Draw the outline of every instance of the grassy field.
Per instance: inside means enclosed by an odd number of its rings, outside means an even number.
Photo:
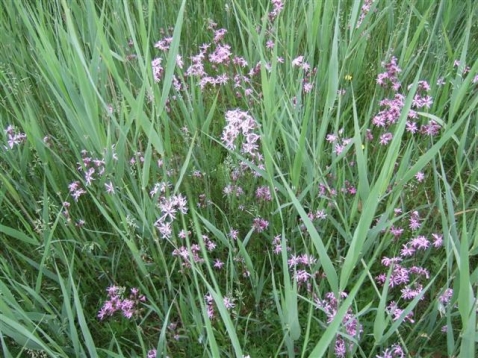
[[[0,241],[0,355],[4,357],[394,357],[472,357],[477,355],[478,231],[478,5],[474,0],[307,0],[107,0],[2,0],[0,7]]]

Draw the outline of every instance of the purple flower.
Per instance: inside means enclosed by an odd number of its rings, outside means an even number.
[[[400,250],[400,255],[403,257],[408,257],[412,256],[415,252],[415,249],[407,245],[403,245],[401,251]]]
[[[79,181],[75,181],[71,183],[68,186],[70,193],[76,191],[80,186],[80,185]]]
[[[339,301],[331,291],[325,295],[325,299],[321,300],[317,296],[314,300],[317,308],[321,309],[327,315],[327,323],[331,323],[333,320],[339,308]],[[357,339],[358,339],[363,331],[362,325],[360,324],[350,308],[349,308],[342,321],[342,325],[345,329],[345,333]],[[337,336],[335,341],[340,343],[337,345],[335,351],[336,355],[345,356],[347,351],[351,352],[354,347],[354,342],[348,342],[347,344],[341,336]],[[340,292],[340,298],[343,299],[348,295],[344,292]]]
[[[402,260],[402,258],[398,257],[389,258],[384,256],[381,262],[383,266],[384,265],[386,267],[391,266],[389,265],[400,263]]]
[[[230,58],[232,54],[230,50],[231,50],[231,46],[226,44],[224,45],[217,45],[217,46],[213,52],[209,56],[210,63],[211,62],[217,64],[228,64],[230,60]]]
[[[110,194],[114,194],[115,192],[115,190],[112,182],[111,181],[107,183],[105,183],[106,192]]]
[[[162,65],[161,67],[162,58],[155,58],[151,63],[154,80],[155,82],[159,82],[161,80],[163,72],[164,71]]]
[[[158,229],[163,239],[167,239],[171,238],[172,234],[172,230],[171,223],[169,222],[162,222],[159,220],[157,221],[156,221],[155,225]]]
[[[447,288],[439,297],[438,299],[440,303],[444,304],[442,305],[447,305],[450,301],[453,295],[453,289],[449,288]]]
[[[327,218],[327,213],[326,215],[325,210],[317,210],[315,214],[315,218],[319,220],[323,220]]]
[[[385,145],[386,145],[393,139],[393,135],[390,133],[386,133],[382,135],[381,134],[380,140],[380,144]]]
[[[80,196],[87,193],[84,189],[81,188],[77,190],[72,193],[71,194],[75,201],[76,202],[78,202],[78,200]]]
[[[407,286],[401,290],[402,294],[402,296],[401,297],[406,300],[411,300],[420,295],[423,289],[422,285],[418,284],[415,284],[415,289],[411,289],[413,288]],[[422,299],[424,298],[422,295]]]
[[[154,46],[156,48],[162,51],[166,51],[169,50],[170,45],[172,41],[172,37],[167,37],[157,42]]]
[[[146,300],[145,296],[139,294],[139,289],[135,288],[132,288],[129,298],[123,298],[123,296],[125,289],[120,287],[115,286],[111,286],[106,289],[108,298],[104,303],[98,314],[98,318],[103,321],[106,317],[113,316],[116,312],[121,311],[123,314],[123,316],[129,319],[140,312],[138,305],[141,302],[145,302]]]
[[[292,60],[292,66],[297,67],[301,66],[303,64],[304,56],[298,56],[298,57]]]
[[[152,349],[148,351],[147,354],[147,358],[156,358],[157,354],[157,350],[156,349]]]
[[[382,355],[376,355],[376,358],[404,358],[405,354],[403,350],[400,345],[396,344],[394,344],[389,348],[385,349],[382,353]]]
[[[237,56],[233,58],[233,64],[237,65],[238,66],[243,68],[248,66],[248,64],[246,60],[242,57],[237,57]],[[249,79],[247,78],[245,76],[243,79],[246,83]]]
[[[230,229],[232,230],[230,230],[228,235],[231,239],[236,240],[237,240],[239,233],[239,231],[232,228]]]
[[[214,262],[213,267],[217,268],[218,269],[222,269],[223,265],[224,267],[224,262],[216,258]]]
[[[421,225],[420,220],[419,214],[417,211],[413,211],[411,215],[409,221],[409,226],[412,231],[415,231],[420,228]]]
[[[214,308],[212,305],[208,305],[207,308],[207,314],[209,319],[213,319],[215,317],[215,313]]]
[[[292,255],[290,259],[288,260],[288,264],[289,268],[291,268],[298,265],[300,262],[300,257],[295,255]]]
[[[393,287],[398,286],[403,284],[407,284],[410,280],[409,275],[409,270],[405,268],[398,264],[396,264],[392,272],[390,279],[390,287]]]
[[[269,187],[267,186],[262,186],[256,189],[256,198],[259,199],[266,201],[271,201],[272,199]]]
[[[223,301],[224,305],[228,310],[233,308],[235,307],[235,303],[233,302],[236,300],[230,297],[226,296],[224,298],[223,296]]]
[[[256,232],[260,233],[264,231],[269,226],[269,222],[266,220],[259,217],[258,217],[253,220],[253,224],[252,227]]]
[[[123,313],[124,316],[129,319],[130,318],[133,316],[135,307],[135,302],[131,300],[127,299],[126,299],[121,302],[121,309]]]
[[[425,135],[434,136],[438,134],[441,128],[441,126],[437,124],[434,120],[430,120],[427,125],[422,125],[420,129],[420,132]]]
[[[365,0],[362,5],[360,15],[356,25],[356,28],[359,28],[361,25],[363,21],[369,12],[373,3],[376,0]]]
[[[342,338],[339,337],[336,339],[334,351],[335,352],[335,356],[338,357],[342,358],[346,356],[346,351],[347,353],[345,342]]]
[[[422,236],[418,236],[418,237],[412,239],[409,244],[412,247],[415,249],[421,250],[425,250],[430,246],[430,242],[428,241],[426,237]]]
[[[386,307],[386,311],[392,316],[393,321],[395,321],[399,319],[404,311],[405,310],[400,309],[397,304],[393,301]],[[413,316],[413,312],[409,312],[405,317],[405,320],[407,320],[411,323],[414,323]]]
[[[307,272],[304,270],[298,270],[297,272],[296,270],[295,277],[296,281],[299,283],[307,282],[308,280],[312,275]]]
[[[438,248],[442,246],[443,244],[443,235],[435,234],[435,233],[431,235],[434,238],[433,245],[436,248]]]
[[[312,91],[313,87],[313,83],[305,82],[303,88],[305,93],[310,93]]]
[[[416,178],[418,182],[423,182],[425,178],[425,176],[423,172],[417,172],[416,176],[415,174],[415,178]]]
[[[314,265],[317,261],[317,259],[312,256],[307,254],[304,254],[299,257],[299,262],[304,265],[309,266],[310,266]]]
[[[15,146],[20,144],[26,141],[27,137],[26,134],[22,133],[16,131],[15,127],[12,125],[10,125],[4,130],[8,137],[8,148],[6,146],[5,149],[12,149]]]
[[[271,2],[273,6],[273,10],[268,14],[270,21],[273,21],[279,14],[283,9],[284,7],[282,0],[271,0]]]
[[[409,272],[415,274],[423,276],[427,279],[429,279],[430,275],[428,270],[422,267],[418,266],[412,266],[409,270]]]
[[[393,226],[390,228],[390,232],[395,238],[399,238],[402,234],[404,230],[403,228],[398,228]]]
[[[217,246],[215,242],[210,239],[210,238],[205,235],[203,235],[203,239],[205,243],[206,247],[206,248],[209,252],[213,251],[216,247]]]
[[[216,44],[217,43],[222,40],[227,32],[227,30],[223,28],[214,31],[214,36],[213,40]]]
[[[400,87],[400,83],[397,76],[401,71],[400,67],[397,65],[397,61],[396,57],[392,57],[388,63],[383,62],[382,65],[386,70],[386,72],[379,74],[377,78],[377,84],[383,87],[387,88],[391,88],[396,92]]]

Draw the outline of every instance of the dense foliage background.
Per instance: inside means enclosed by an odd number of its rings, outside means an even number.
[[[472,357],[477,353],[478,213],[478,111],[478,5],[473,1],[307,0],[123,1],[64,0],[24,1],[4,0],[0,6],[0,211],[0,346],[4,357],[198,357],[347,356],[370,357]]]

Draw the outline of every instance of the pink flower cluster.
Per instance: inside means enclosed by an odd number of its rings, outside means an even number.
[[[401,84],[399,80],[398,75],[402,70],[397,64],[397,58],[393,56],[388,63],[382,61],[382,66],[387,70],[384,72],[379,74],[376,81],[379,85],[385,88],[391,88],[395,92],[397,92],[401,86]]]
[[[257,199],[263,201],[268,201],[266,202],[272,201],[272,197],[270,192],[270,188],[267,186],[261,186],[257,188],[255,194]]]
[[[151,63],[154,80],[155,82],[159,82],[161,80],[164,70],[162,66],[161,67],[162,60],[163,59],[159,57],[154,59],[153,59]]]
[[[104,158],[93,158],[89,156],[87,150],[82,150],[81,155],[82,153],[82,162],[78,164],[78,168],[77,166],[78,171],[83,173],[86,186],[90,186],[95,179],[94,175],[97,175],[99,178],[105,174],[105,168],[106,162]]]
[[[394,344],[390,347],[385,349],[382,353],[382,355],[376,355],[376,358],[403,358],[406,356],[404,351],[402,347],[398,344]]]
[[[139,290],[136,288],[131,288],[129,297],[124,299],[125,288],[112,285],[106,289],[108,299],[104,303],[98,314],[98,319],[103,320],[107,317],[111,317],[117,312],[121,312],[123,316],[129,319],[139,314],[141,310],[139,306],[141,302],[142,303],[146,302],[146,297],[139,294]]]
[[[79,181],[75,181],[71,183],[70,183],[68,187],[70,193],[76,202],[78,202],[79,197],[86,193],[86,190],[83,189]]]
[[[273,7],[272,11],[269,14],[269,19],[271,22],[275,20],[280,13],[284,8],[284,2],[283,4],[282,0],[271,0]]]
[[[420,266],[412,266],[409,268],[407,268],[397,262],[402,262],[403,259],[400,257],[396,257],[390,258],[384,257],[382,260],[382,265],[385,267],[392,265],[392,270],[389,282],[389,287],[394,287],[406,285],[411,281],[411,275],[415,275],[429,279],[430,275],[428,270]],[[402,290],[402,298],[407,299],[411,299],[421,293],[422,286],[416,282],[413,284],[416,285],[416,293],[412,297],[406,295],[405,292],[410,292],[410,287],[406,287],[406,290]],[[382,273],[375,278],[377,282],[383,285],[386,280],[386,274]]]
[[[273,251],[275,254],[279,254],[282,252],[282,248],[281,235],[278,235],[274,237],[272,243],[273,247]],[[286,245],[286,250],[289,251],[292,249]]]
[[[228,196],[233,195],[237,197],[239,197],[243,195],[244,193],[244,191],[241,186],[240,186],[236,184],[229,184],[225,186],[223,190],[223,193]]]
[[[439,296],[438,300],[441,304],[446,305],[448,305],[450,302],[453,295],[453,289],[449,288],[448,288]]]
[[[260,217],[256,217],[255,219],[254,217],[252,228],[253,228],[255,232],[260,233],[267,229],[269,225],[269,222],[266,220]]]
[[[274,62],[272,58],[264,64],[260,62],[249,66],[248,62],[242,57],[234,54],[233,46],[225,42],[227,30],[223,28],[217,29],[217,24],[210,20],[207,29],[212,32],[213,37],[211,42],[200,45],[196,54],[189,57],[190,63],[185,65],[185,63],[179,54],[176,59],[176,67],[181,70],[186,69],[181,76],[173,75],[173,87],[177,93],[188,88],[186,82],[199,86],[202,91],[214,90],[233,82],[236,98],[248,98],[250,104],[261,98],[260,87],[261,82],[255,79],[264,67],[269,73]],[[273,22],[284,9],[284,0],[271,0],[272,8],[269,14],[269,19],[265,46],[270,50],[276,47],[273,38],[276,31]],[[304,70],[303,89],[305,93],[311,92],[314,87],[312,77],[318,72],[315,67],[312,71],[310,65],[303,61],[303,55],[293,61],[293,66],[299,66]],[[151,63],[152,70],[155,83],[161,81],[164,71],[162,64],[164,57],[155,57]],[[155,48],[164,52],[168,51],[174,38],[167,36],[155,44]],[[167,99],[166,106],[166,111],[170,112],[172,103],[178,96],[174,94]],[[281,64],[285,62],[284,57],[276,56],[274,51],[275,61]]]
[[[359,16],[359,18],[357,22],[356,28],[359,28],[367,15],[370,11],[372,5],[375,0],[365,0],[361,8],[361,12]]]
[[[311,287],[311,283],[309,280],[314,278],[318,273],[317,271],[310,271],[317,261],[315,257],[307,254],[297,255],[292,255],[288,261],[288,265],[290,270],[294,272],[294,278],[299,285],[307,282],[307,288],[310,292]]]
[[[263,156],[260,152],[260,137],[256,132],[258,125],[254,118],[246,112],[237,109],[233,110],[227,111],[225,116],[226,120],[226,125],[223,130],[221,139],[227,149],[231,150],[235,150],[239,147],[242,155],[253,164],[262,170],[265,168],[263,162]],[[236,173],[237,174],[236,179],[242,175],[246,171],[251,169],[249,164],[243,161],[241,163],[241,170]],[[254,175],[258,176],[260,174],[253,170]]]
[[[250,78],[242,75],[240,70],[248,65],[246,60],[242,57],[232,56],[232,46],[226,43],[222,43],[227,32],[227,29],[216,29],[217,23],[210,21],[208,27],[209,30],[213,31],[213,42],[201,45],[197,54],[190,57],[191,63],[186,69],[184,73],[184,78],[197,78],[200,82],[198,84],[202,90],[213,87],[227,85],[231,79],[234,79],[234,88],[242,87],[242,83],[249,84]],[[160,56],[152,61],[152,69],[155,82],[159,82],[162,78],[164,70],[161,64],[163,59]],[[172,41],[172,37],[165,37],[164,39],[157,42],[155,47],[162,51],[167,51]],[[178,92],[188,88],[175,74],[173,77],[173,87]],[[184,66],[184,62],[181,55],[177,55],[176,60],[176,66],[181,70]],[[243,93],[250,96],[252,89],[248,88]],[[236,92],[237,97],[243,96],[240,92]],[[177,97],[174,95],[169,98],[174,100]],[[169,111],[169,105],[166,109]]]
[[[322,300],[318,298],[314,300],[317,308],[322,310],[327,315],[327,323],[331,323],[334,319],[339,308],[339,299],[345,299],[347,297],[347,293],[341,292],[338,300],[333,293],[330,292],[325,295],[325,299]],[[356,317],[352,312],[351,308],[349,308],[342,321],[342,326],[347,334],[359,341],[363,328]],[[352,352],[355,344],[352,342],[346,342],[343,336],[337,334],[335,346],[335,355],[338,357],[345,357],[347,354]]]
[[[9,125],[5,130],[6,135],[7,133],[8,141],[8,148],[11,149],[15,146],[16,146],[26,141],[27,137],[26,134],[17,131],[15,127],[11,125]]]
[[[81,154],[82,158],[81,162],[77,163],[77,170],[84,176],[85,186],[91,186],[95,180],[101,177],[105,177],[106,173],[105,169],[106,165],[106,158],[95,158],[89,155],[88,151],[82,149]],[[79,181],[74,181],[68,185],[70,193],[76,202],[78,202],[79,197],[87,193]],[[114,185],[111,180],[104,183],[106,193],[113,194],[115,193]],[[119,160],[113,146],[110,151],[111,159],[115,161]]]
[[[313,265],[317,262],[316,258],[310,255],[306,254],[295,256],[297,255],[291,255],[290,259],[288,260],[288,264],[289,268],[294,268],[298,265],[302,264],[303,265],[309,266],[309,267]]]
[[[206,303],[207,314],[209,318],[210,319],[214,319],[216,315],[215,314],[214,300],[211,294],[207,294],[204,298]],[[223,299],[223,303],[226,309],[229,310],[233,309],[236,306],[234,297],[229,296],[224,296]]]
[[[159,190],[161,193],[157,205],[161,211],[160,217],[156,221],[154,225],[159,231],[162,238],[165,239],[170,239],[173,233],[172,225],[176,218],[178,212],[184,215],[188,213],[187,199],[180,194],[169,197],[165,195],[167,188],[170,184],[162,182],[163,183],[156,183],[154,187],[150,192],[151,196],[155,195]]]
[[[156,358],[157,356],[157,351],[156,349],[152,349],[148,351],[147,354],[147,358]]]
[[[336,155],[340,155],[348,145],[352,142],[352,138],[343,138],[342,135],[343,131],[341,128],[338,135],[336,134],[329,133],[326,137],[326,141],[330,143],[334,144],[334,152]]]
[[[201,248],[199,244],[193,243],[189,248],[186,246],[181,246],[173,250],[172,255],[178,257],[182,260],[182,264],[181,264],[183,268],[190,268],[192,262],[199,263],[205,262],[204,258],[200,257]],[[202,235],[203,241],[208,252],[212,252],[216,249],[217,245],[215,242],[206,235]],[[216,268],[221,269],[224,264],[221,260],[215,258],[213,266]],[[177,236],[184,237],[184,230]]]
[[[303,83],[303,91],[306,93],[310,93],[312,90],[314,86],[314,79],[317,72],[317,68],[315,68],[311,69],[311,65],[308,62],[304,61],[304,56],[301,55],[293,59],[291,63],[292,67],[297,67],[301,68],[304,72],[304,77],[302,81]],[[296,104],[296,99],[294,96],[293,103]]]
[[[169,48],[172,42],[173,38],[171,37],[166,37],[161,40],[157,42],[154,46],[156,48],[164,52],[165,51],[169,50]]]
[[[386,312],[392,316],[393,321],[395,321],[399,319],[402,315],[404,311],[404,310],[399,308],[397,303],[393,300],[386,308]],[[409,313],[405,315],[404,319],[410,321],[408,322],[413,323],[415,322],[413,318],[413,311],[410,311]]]
[[[425,252],[432,247],[436,249],[440,248],[443,244],[443,236],[435,233],[431,235],[434,240],[429,240],[425,235],[418,235],[411,238],[402,245],[399,256],[393,257],[383,257],[381,263],[384,268],[391,268],[384,271],[390,271],[389,284],[390,288],[399,287],[401,293],[400,297],[404,300],[409,301],[421,296],[420,299],[424,299],[423,290],[423,282],[430,279],[430,274],[427,268],[416,265],[408,265],[408,263],[415,261],[414,257],[420,252]],[[418,230],[421,226],[419,214],[416,210],[410,213],[409,222],[409,226],[410,232]],[[396,302],[392,301],[388,306],[388,310],[393,320],[397,320],[403,312]],[[399,227],[392,226],[390,232],[397,242],[405,230]],[[383,286],[386,282],[388,274],[384,272],[376,277],[376,281]],[[411,312],[405,317],[409,322],[413,323],[413,312]],[[401,213],[401,209],[397,209],[395,213]]]
[[[418,84],[417,91],[412,102],[412,107],[418,109],[425,107],[425,108],[429,109],[433,103],[433,101],[432,97],[427,94],[430,90],[430,85],[425,81],[419,81]],[[409,85],[407,89],[410,90],[412,86],[413,85]]]
[[[399,119],[405,104],[405,95],[397,92],[401,86],[398,76],[402,69],[397,64],[397,59],[393,56],[388,63],[381,64],[387,70],[377,76],[377,84],[385,88],[389,88],[395,93],[393,98],[389,98],[383,99],[379,104],[383,108],[372,120],[373,125],[377,127],[386,129],[397,122]],[[420,108],[430,109],[433,103],[433,98],[429,96],[430,86],[427,81],[419,81],[417,87],[417,91],[413,99],[412,104],[407,116],[406,131],[412,134],[419,132],[424,135],[435,136],[441,128],[436,121],[431,120],[424,124],[419,128],[416,121],[419,117],[415,109],[422,109]],[[393,138],[393,133],[387,132],[380,135],[380,145],[388,145]],[[408,85],[407,91],[411,89],[412,85]]]
[[[236,141],[241,135],[244,139],[241,149],[241,152],[253,156],[257,155],[258,143],[257,143],[260,138],[255,132],[258,126],[253,117],[246,112],[245,112],[238,109],[227,111],[225,117],[226,121],[226,125],[223,130],[221,139],[227,149],[236,150]]]
[[[174,250],[173,249],[172,255],[175,256],[179,257],[183,260],[182,265],[183,266],[189,268],[191,267],[191,261],[195,262],[196,263],[200,263],[204,262],[204,259],[199,256],[199,254],[201,250],[200,246],[197,244],[192,244],[190,250],[185,246],[182,246]]]

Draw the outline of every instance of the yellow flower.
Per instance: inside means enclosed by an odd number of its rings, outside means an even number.
[[[346,81],[351,81],[352,79],[352,75],[348,74],[344,77]]]

